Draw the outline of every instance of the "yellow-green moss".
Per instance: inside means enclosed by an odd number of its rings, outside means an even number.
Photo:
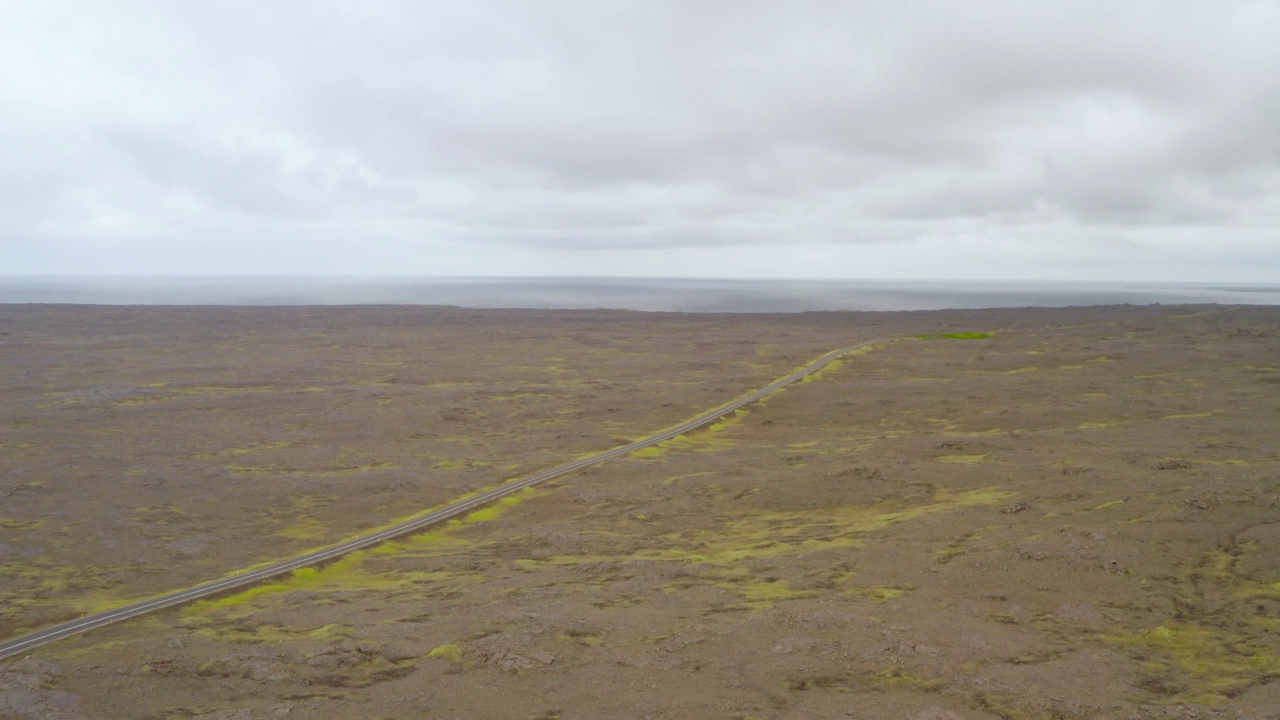
[[[301,518],[287,528],[276,531],[274,535],[285,538],[303,540],[313,540],[323,538],[327,529],[324,525],[314,518]]]
[[[1144,630],[1114,630],[1098,636],[1105,642],[1127,648],[1149,675],[1140,684],[1170,702],[1219,703],[1246,690],[1280,678],[1280,660],[1272,633],[1279,629],[1261,599],[1280,599],[1280,581],[1257,581],[1241,571],[1241,558],[1262,549],[1259,543],[1251,542],[1206,552],[1193,566],[1171,578],[1174,594],[1193,608],[1200,605],[1212,609],[1212,621],[1204,623],[1191,620],[1167,623]]]
[[[848,594],[873,599],[879,601],[886,601],[898,598],[910,591],[909,588],[877,586],[868,586],[851,588],[844,590]]]
[[[740,419],[741,415],[745,413],[746,409],[740,409],[734,413],[734,417],[715,423],[701,433],[695,433],[689,436],[680,436],[664,443],[660,445],[670,447],[669,443],[677,446],[683,442],[691,442],[696,445],[699,444],[705,445],[712,444],[707,442],[706,438],[697,439],[697,436],[703,434],[708,431],[713,432],[718,432],[730,426],[736,422],[735,418]],[[877,345],[869,345],[842,355],[841,358],[848,358],[866,354],[871,352],[879,346]],[[839,368],[840,359],[835,359],[813,374],[817,374],[826,369],[831,369],[833,364]],[[650,437],[688,422],[688,420],[668,426],[646,437]],[[802,370],[813,363],[808,363],[804,365],[794,368],[784,377],[788,377]],[[737,400],[724,403],[716,409],[727,407]],[[761,402],[771,395],[756,402]],[[805,380],[813,376],[807,376]],[[700,415],[696,417],[701,417],[704,415]]]
[[[1129,421],[1119,420],[1115,420],[1113,421],[1088,421],[1077,425],[1078,429],[1099,429],[1123,425]]]
[[[740,423],[747,414],[747,410],[739,409],[729,416],[721,419],[705,427],[686,434],[679,435],[656,445],[650,446],[630,453],[629,457],[644,459],[662,457],[670,449],[689,449],[697,451],[712,452],[728,449],[736,446],[736,442],[724,436],[727,431]]]
[[[996,504],[1008,497],[1009,493],[991,488],[958,492],[938,487],[929,497],[887,501],[875,504],[832,507],[803,511],[754,511],[734,517],[725,518],[715,529],[695,530],[658,536],[637,535],[638,548],[628,547],[617,556],[606,554],[552,556],[518,563],[521,567],[532,569],[545,565],[571,565],[624,560],[649,560],[730,567],[748,558],[764,558],[857,547],[863,544],[866,535],[900,523],[961,508]],[[613,544],[626,537],[616,530],[602,536]]]
[[[319,639],[329,639],[350,637],[353,631],[353,627],[342,624],[329,624],[311,631],[307,633],[307,637]]]
[[[1188,689],[1169,699],[1210,704],[1221,702],[1246,688],[1280,676],[1280,659],[1261,643],[1231,636],[1220,629],[1192,624],[1167,624],[1142,632],[1123,632],[1109,634],[1108,639],[1116,643],[1158,653],[1176,673],[1175,677],[1186,685]]]
[[[327,469],[307,469],[275,464],[251,466],[247,465],[225,465],[225,469],[237,475],[244,476],[287,476],[306,475],[312,477],[340,477],[370,472],[400,468],[395,462],[383,461],[357,465],[348,465]]]
[[[301,590],[351,589],[386,590],[406,587],[408,584],[441,579],[441,575],[426,573],[379,573],[368,570],[363,564],[368,556],[408,553],[420,555],[424,546],[466,544],[465,540],[454,537],[452,533],[462,528],[499,517],[511,507],[533,496],[536,491],[530,487],[501,499],[492,505],[478,509],[462,517],[448,521],[440,528],[406,537],[397,542],[382,544],[373,548],[350,553],[337,560],[322,566],[301,568],[278,580],[233,594],[195,603],[185,609],[184,614],[195,615],[247,605],[260,597]]]
[[[935,692],[946,686],[943,681],[920,676],[900,668],[892,668],[875,673],[865,677],[863,682],[868,685],[879,687],[901,689],[925,692]]]
[[[229,448],[215,452],[194,456],[199,459],[211,459],[228,456],[235,457],[266,452],[291,447],[297,444],[297,441],[284,440],[272,442],[251,444],[247,446]]]
[[[9,518],[0,518],[0,529],[9,530],[32,530],[37,529],[43,526],[44,520],[21,520]]]
[[[176,396],[166,396],[157,395],[153,396],[142,396],[118,399],[114,401],[117,405],[135,406],[155,404],[172,400]]]
[[[436,647],[427,654],[427,657],[432,658],[446,660],[451,662],[460,663],[462,660],[463,652],[461,647],[455,643],[447,643]]]
[[[183,623],[187,631],[196,636],[222,642],[256,644],[269,642],[276,643],[294,640],[317,639],[325,640],[350,637],[353,630],[351,626],[340,624],[331,624],[312,629],[284,627],[278,624],[267,623],[254,625],[247,624],[241,619],[225,623],[214,622],[198,623],[187,617]]]
[[[937,462],[953,464],[974,464],[988,462],[988,455],[984,454],[955,454],[953,455],[946,455],[935,457],[933,461]]]
[[[61,606],[69,611],[87,613],[118,606],[122,600],[113,588],[113,576],[119,568],[49,564],[37,560],[28,562],[13,561],[0,564],[0,576],[6,579],[8,589],[0,591],[0,607],[23,608],[37,607],[46,611],[54,606]]]
[[[832,360],[816,371],[804,377],[800,382],[805,383],[814,381],[824,374],[837,371],[843,366],[843,361],[839,358]]]
[[[813,590],[800,590],[793,588],[788,581],[779,579],[765,580],[748,579],[738,582],[716,582],[716,586],[742,594],[747,602],[758,608],[767,607],[778,601],[817,596],[817,592]]]
[[[995,333],[981,332],[957,332],[958,333],[923,334],[916,336],[920,339],[928,340],[935,339],[959,339],[963,340],[974,339],[987,339],[993,337]]]

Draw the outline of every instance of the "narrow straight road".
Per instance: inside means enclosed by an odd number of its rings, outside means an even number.
[[[643,439],[581,460],[555,467],[452,504],[388,528],[257,569],[183,590],[173,592],[66,622],[0,643],[0,660],[18,655],[60,639],[152,612],[235,590],[239,590],[297,569],[326,562],[398,537],[407,535],[479,508],[505,496],[531,486],[665,441],[708,425],[745,406],[818,371],[838,357],[885,341],[877,340],[830,352],[804,368],[755,392],[709,411],[680,425]]]

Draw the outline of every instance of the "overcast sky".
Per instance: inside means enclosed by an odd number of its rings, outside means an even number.
[[[494,0],[133,2],[0,0],[0,273],[578,275],[876,278],[885,277],[1120,279],[1280,282],[1280,0],[1082,0],[907,2],[736,0]]]

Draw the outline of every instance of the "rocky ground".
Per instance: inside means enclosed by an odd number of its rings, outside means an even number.
[[[644,435],[765,384],[830,349],[873,339],[888,340],[711,428],[553,482],[448,526],[238,594],[93,632],[0,664],[0,716],[20,718],[818,718],[1278,718],[1280,707],[1280,310],[1248,307],[1152,307],[728,316],[592,312],[475,311],[441,308],[145,309],[0,307],[0,404],[0,622],[3,635],[320,545],[488,485]]]

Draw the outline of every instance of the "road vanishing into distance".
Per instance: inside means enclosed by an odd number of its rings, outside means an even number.
[[[407,535],[477,509],[530,486],[655,445],[706,426],[747,405],[815,373],[839,357],[884,342],[877,340],[830,352],[798,371],[746,396],[716,408],[684,423],[648,437],[577,461],[558,466],[464,499],[381,530],[266,566],[186,589],[89,615],[0,643],[0,660],[22,654],[40,646],[100,627],[171,607],[245,588],[298,569],[331,561],[344,555]]]

